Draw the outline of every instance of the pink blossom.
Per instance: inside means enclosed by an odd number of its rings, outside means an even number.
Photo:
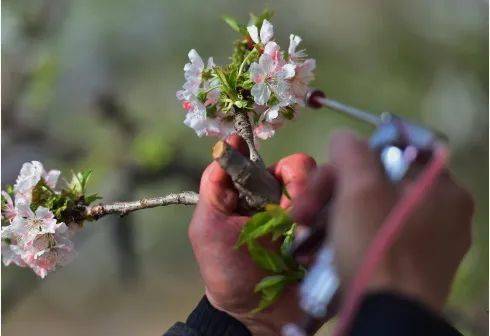
[[[23,253],[23,259],[28,266],[39,276],[43,278],[51,271],[55,270],[57,266],[63,266],[69,263],[74,257],[75,253],[72,241],[66,237],[68,229],[63,223],[57,233],[53,234],[46,234],[37,236],[34,240],[27,244]]]
[[[15,217],[17,214],[17,210],[14,205],[13,201],[10,195],[4,191],[1,191],[1,194],[4,200],[5,200],[5,204],[3,208],[2,209],[2,218],[4,218],[8,221],[12,221]]]
[[[268,123],[262,123],[257,126],[254,130],[254,135],[259,138],[265,140],[269,139],[270,138],[275,134],[275,130],[274,126]]]
[[[60,170],[52,170],[48,172],[45,171],[43,165],[38,161],[33,161],[24,163],[17,178],[16,182],[14,186],[14,190],[16,198],[23,198],[30,202],[32,195],[32,191],[39,181],[43,178],[46,184],[51,188],[55,188],[58,179],[60,174]]]
[[[306,94],[309,89],[309,84],[314,78],[313,70],[315,69],[316,63],[314,59],[308,59],[303,62],[296,65],[295,75],[290,81],[291,88],[292,92],[297,99],[301,102],[304,100]]]
[[[27,265],[22,258],[22,250],[17,244],[17,238],[15,234],[12,230],[11,225],[1,227],[1,248],[2,260],[5,266],[9,266],[12,262],[18,266],[23,267],[27,266]]]
[[[51,233],[55,233],[56,231],[64,223],[57,223],[57,221],[54,217],[53,213],[44,207],[38,207],[34,213],[30,208],[30,205],[26,203],[17,204],[18,215],[12,220],[11,228],[17,237],[18,244],[22,246],[30,242],[40,235]]]

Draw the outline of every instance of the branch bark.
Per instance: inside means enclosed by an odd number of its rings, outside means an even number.
[[[255,146],[254,139],[253,128],[246,110],[235,109],[234,122],[234,127],[238,135],[242,137],[248,145],[250,156],[250,161],[257,163],[261,167],[265,169],[265,165]]]
[[[213,147],[213,157],[230,176],[236,188],[239,191],[240,199],[246,203],[241,206],[242,210],[253,210],[262,209],[267,203],[279,203],[282,192],[280,184],[268,171],[256,162],[251,161],[224,141],[220,141]]]
[[[162,206],[181,204],[179,205],[193,205],[197,204],[199,196],[197,193],[190,191],[185,191],[180,193],[173,193],[165,196],[152,198],[146,198],[136,201],[122,202],[118,202],[107,204],[100,204],[88,207],[85,211],[85,217],[96,220],[108,214],[118,214],[122,216],[134,211],[151,208]]]

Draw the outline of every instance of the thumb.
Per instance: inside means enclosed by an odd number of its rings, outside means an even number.
[[[217,162],[212,162],[205,170],[202,176],[200,186],[200,193],[199,202],[200,204],[227,215],[232,214],[236,209],[238,198],[238,194],[234,188],[230,177],[220,166]]]

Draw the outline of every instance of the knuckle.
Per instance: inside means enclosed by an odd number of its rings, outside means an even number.
[[[298,166],[301,167],[311,168],[316,167],[316,162],[312,157],[305,153],[300,152],[291,155],[286,158],[287,162],[293,163]]]

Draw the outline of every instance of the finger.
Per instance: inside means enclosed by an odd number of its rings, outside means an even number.
[[[243,155],[247,157],[249,156],[249,149],[245,141],[239,136],[235,134],[229,136],[226,140],[227,143],[235,149],[237,150]]]
[[[230,214],[234,212],[237,206],[238,194],[234,188],[230,177],[220,166],[217,162],[212,162],[206,169],[203,174],[201,179],[199,203],[208,206],[212,209],[216,210],[225,214]]]
[[[317,219],[318,215],[332,197],[334,192],[336,173],[335,169],[330,165],[323,165],[314,172],[302,194],[301,194],[293,200],[291,215],[297,223],[308,226],[312,226]]]
[[[352,186],[362,186],[366,184],[384,182],[385,179],[380,162],[376,159],[375,155],[366,142],[360,139],[352,131],[337,131],[331,136],[330,147],[330,155],[331,161],[337,170],[339,186],[347,187]]]
[[[295,199],[299,195],[303,193],[306,187],[310,175],[316,168],[316,163],[314,159],[308,155],[303,153],[296,153],[282,159],[271,168],[273,174],[283,185],[291,199]],[[290,206],[291,201],[287,196],[283,195],[280,203],[282,207],[286,208]]]

